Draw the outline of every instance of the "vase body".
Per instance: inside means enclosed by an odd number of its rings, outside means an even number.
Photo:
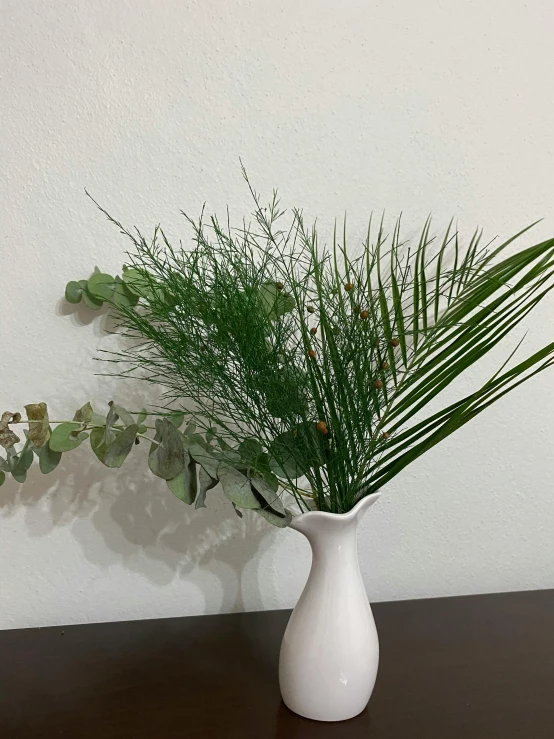
[[[339,721],[351,718],[363,711],[369,700],[374,686],[378,667],[379,647],[376,628],[359,568],[357,548],[357,528],[363,514],[380,497],[378,492],[361,500],[352,511],[345,514],[334,514],[316,511],[303,514],[293,519],[291,526],[306,536],[312,548],[312,566],[305,588],[290,618],[281,647],[279,667],[279,680],[283,701],[294,712],[308,718],[323,721]]]

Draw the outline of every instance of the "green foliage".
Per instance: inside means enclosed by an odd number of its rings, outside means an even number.
[[[400,219],[388,235],[382,223],[370,224],[365,241],[354,249],[347,242],[346,227],[335,231],[331,247],[323,246],[315,226],[306,226],[302,213],[296,209],[285,224],[276,193],[267,207],[263,207],[252,189],[255,205],[252,225],[222,227],[216,217],[189,220],[194,239],[193,250],[173,247],[159,226],[150,240],[112,220],[134,243],[124,278],[141,295],[137,304],[117,310],[124,335],[139,340],[132,348],[111,358],[130,365],[122,374],[137,376],[166,388],[166,400],[184,406],[192,401],[194,410],[185,413],[207,437],[188,451],[212,479],[221,478],[225,495],[238,506],[265,509],[267,518],[288,515],[276,504],[273,508],[252,481],[256,472],[264,481],[271,472],[304,511],[312,507],[338,513],[350,510],[360,498],[384,485],[415,459],[469,421],[509,391],[554,363],[554,342],[515,365],[509,360],[490,380],[453,404],[440,406],[440,395],[461,375],[500,343],[553,287],[554,238],[517,251],[512,244],[526,229],[493,249],[482,246],[479,230],[465,244],[451,223],[439,239],[433,235],[429,218],[413,246],[402,240]],[[216,441],[222,451],[215,453],[210,442]]]
[[[74,281],[71,281],[67,283],[65,291],[65,298],[69,303],[73,304],[77,304],[81,301],[83,290],[82,286],[78,282]]]
[[[52,451],[57,452],[66,452],[75,449],[84,441],[88,438],[89,434],[83,431],[81,424],[74,422],[68,422],[57,425],[52,433],[49,442],[49,446]]]
[[[131,424],[115,436],[114,440],[107,446],[104,455],[103,462],[107,467],[116,468],[120,468],[127,456],[133,447],[138,433],[138,424]]]
[[[483,247],[479,230],[464,244],[452,224],[436,239],[428,219],[413,246],[402,240],[400,219],[388,235],[382,223],[369,225],[365,241],[354,250],[347,242],[347,229],[335,230],[331,246],[322,246],[315,226],[308,227],[297,209],[286,224],[276,193],[266,208],[251,188],[255,206],[252,225],[222,227],[216,217],[188,221],[194,236],[193,249],[174,248],[158,226],[149,240],[109,217],[134,245],[121,277],[95,271],[88,280],[67,283],[66,298],[97,310],[108,302],[130,347],[110,360],[125,363],[120,375],[140,377],[166,389],[167,409],[130,411],[110,401],[106,417],[85,404],[70,421],[51,421],[45,404],[28,404],[27,438],[21,450],[13,426],[22,423],[20,413],[5,412],[0,419],[0,445],[6,449],[6,459],[0,459],[0,485],[8,474],[23,482],[36,454],[42,473],[52,472],[65,452],[72,451],[88,437],[95,456],[107,467],[120,467],[140,438],[150,442],[148,465],[178,499],[197,508],[205,507],[207,492],[219,484],[239,516],[244,509],[255,511],[275,526],[288,526],[292,515],[282,502],[285,491],[293,496],[300,510],[348,511],[363,497],[383,486],[412,462],[509,392],[554,363],[554,342],[516,363],[514,351],[490,379],[453,403],[441,403],[443,391],[511,333],[554,286],[554,238],[516,251],[513,244],[527,229],[494,248]]]
[[[171,480],[179,475],[185,466],[184,448],[181,436],[173,424],[165,418],[162,420],[158,419],[156,422],[156,434],[150,451],[148,464],[151,471],[157,476],[167,480]]]
[[[17,451],[15,444],[20,440],[9,428],[10,424],[24,424],[19,413],[6,412],[2,416],[1,427],[16,439],[5,433],[4,438],[9,442],[6,459],[0,457],[0,485],[4,483],[7,473],[20,483],[25,481],[34,456],[38,458],[40,471],[47,475],[58,466],[64,453],[73,451],[89,437],[91,448],[98,460],[108,468],[120,468],[141,436],[152,442],[148,464],[154,474],[166,480],[169,490],[182,501],[197,508],[206,507],[206,494],[220,482],[220,472],[225,479],[228,495],[238,512],[237,506],[254,509],[273,522],[272,515],[276,516],[275,525],[281,526],[289,520],[279,499],[277,479],[269,471],[267,455],[255,440],[245,440],[240,452],[211,446],[205,437],[195,432],[195,423],[188,423],[183,432],[179,430],[186,415],[181,411],[168,411],[149,413],[143,408],[138,411],[130,411],[110,400],[106,417],[95,411],[89,401],[74,413],[73,421],[50,421],[46,403],[25,405],[28,417],[26,434],[27,439],[22,449]],[[266,467],[265,479],[250,480],[247,475],[254,465],[261,464],[263,459]],[[236,479],[244,480],[247,488],[241,493],[236,489]],[[237,466],[236,470],[230,466],[231,459]],[[147,434],[156,431],[153,439]],[[50,423],[55,425],[53,432]]]

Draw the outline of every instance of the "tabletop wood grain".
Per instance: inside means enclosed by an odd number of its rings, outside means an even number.
[[[367,709],[357,718],[336,724],[317,724],[294,715],[281,703],[277,679],[278,652],[289,611],[278,611],[17,630],[0,632],[0,736],[4,739],[38,739],[56,737],[84,739],[360,739],[554,739],[554,590],[517,593],[381,603],[373,605],[381,643],[381,659],[376,688]]]

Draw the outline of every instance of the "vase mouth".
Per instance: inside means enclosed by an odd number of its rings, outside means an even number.
[[[307,512],[294,517],[289,525],[292,528],[301,528],[303,523],[308,519],[313,520],[317,517],[323,520],[339,520],[345,523],[352,521],[359,520],[365,511],[379,499],[382,492],[378,491],[360,499],[350,511],[343,513],[334,513],[316,510]]]

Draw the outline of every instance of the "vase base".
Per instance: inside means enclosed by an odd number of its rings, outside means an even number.
[[[283,699],[284,705],[293,713],[309,720],[328,723],[334,723],[351,720],[362,713],[366,709],[367,704],[360,709],[343,713],[339,711],[334,712],[329,710],[313,711],[308,710],[304,711],[298,708],[293,708]]]

